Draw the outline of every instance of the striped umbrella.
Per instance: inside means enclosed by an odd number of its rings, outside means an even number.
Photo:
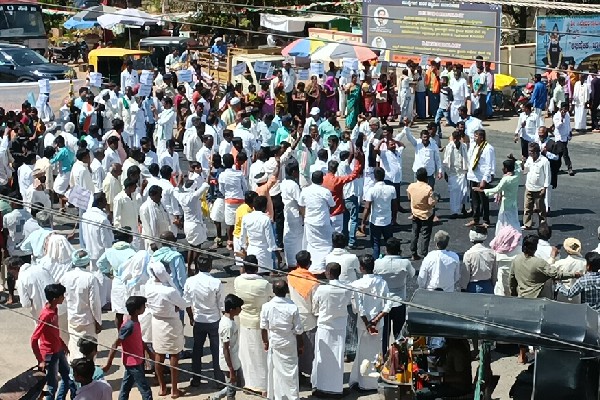
[[[315,52],[311,57],[312,60],[326,61],[331,60],[337,60],[345,58],[350,58],[357,59],[362,62],[377,58],[378,56],[368,47],[364,44],[358,44],[347,42],[342,42],[338,43],[329,43]]]
[[[308,57],[316,51],[326,45],[321,40],[315,39],[305,38],[301,38],[294,41],[285,47],[282,51],[282,55],[289,56]]]

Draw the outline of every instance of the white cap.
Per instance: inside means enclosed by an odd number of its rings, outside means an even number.
[[[320,114],[320,109],[317,107],[312,107],[310,111],[310,115],[315,115]]]
[[[236,105],[240,104],[241,101],[240,100],[238,97],[234,97],[230,100],[230,104],[232,105]]]

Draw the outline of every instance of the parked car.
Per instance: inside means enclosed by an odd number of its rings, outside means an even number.
[[[72,72],[72,68],[59,64],[50,63],[48,60],[35,51],[24,46],[0,42],[0,83],[29,82],[34,82],[41,79],[58,80],[67,79]]]

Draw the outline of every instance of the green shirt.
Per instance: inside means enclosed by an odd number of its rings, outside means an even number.
[[[5,215],[11,212],[12,210],[12,208],[9,203],[5,200],[0,200],[0,213],[1,211],[2,215]]]
[[[555,267],[550,265],[543,259],[536,257],[527,257],[522,253],[514,258],[511,265],[509,280],[511,295],[523,298],[552,298],[552,279],[574,278],[574,273],[560,271]]]

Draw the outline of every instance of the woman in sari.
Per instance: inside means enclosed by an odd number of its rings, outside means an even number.
[[[387,78],[386,74],[381,74],[378,82],[376,86],[376,113],[380,120],[382,125],[387,125],[387,119],[390,114],[390,107],[391,105],[388,101],[388,91]]]
[[[363,100],[363,105],[365,112],[373,114],[374,112],[375,96],[375,92],[372,86],[371,81],[371,77],[368,75],[366,75],[361,87],[362,96]]]
[[[178,143],[182,142],[184,131],[185,133],[185,122],[187,118],[190,114],[190,103],[186,96],[186,90],[184,85],[179,85],[177,88],[177,94],[174,102],[176,107],[177,121],[177,128],[176,133],[174,138]]]
[[[308,99],[307,109],[311,109],[311,108],[320,106],[321,94],[321,88],[318,82],[318,77],[316,74],[312,74],[311,79],[306,88]]]
[[[291,112],[293,117],[298,117],[303,124],[306,117],[306,112],[307,96],[305,90],[305,86],[304,82],[299,82],[295,88],[292,93],[292,103]]]
[[[335,76],[331,75],[328,75],[325,82],[323,86],[323,100],[322,109],[333,113],[337,113],[338,109],[338,104],[336,96],[337,91],[336,86]]]
[[[288,109],[287,95],[284,91],[283,87],[283,83],[281,80],[277,85],[274,90],[275,98],[275,107],[276,109],[280,108],[287,111]]]
[[[353,129],[357,123],[360,111],[361,88],[357,83],[358,78],[356,74],[353,74],[350,82],[345,89],[347,102],[346,100],[347,112],[346,118],[345,120],[347,129]]]
[[[270,96],[269,83],[261,83],[261,89],[258,94],[258,99],[262,105],[261,112],[261,116],[264,116],[268,114],[275,114],[275,104],[274,100]]]

